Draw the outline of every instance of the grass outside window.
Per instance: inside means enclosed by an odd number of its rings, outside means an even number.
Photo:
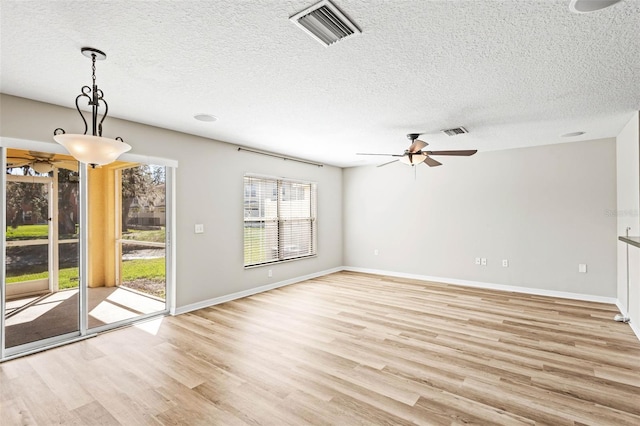
[[[122,278],[123,282],[132,281],[140,279],[147,279],[156,282],[164,282],[165,278],[165,257],[153,259],[140,259],[124,261],[122,268]],[[78,287],[79,273],[77,267],[60,269],[58,281],[60,290],[74,288]],[[48,278],[49,273],[45,271],[41,273],[25,274],[19,276],[7,277],[6,280],[7,284]]]
[[[74,267],[70,268],[59,269],[58,284],[60,290],[74,288],[78,288],[79,276],[79,272],[78,267]],[[49,277],[48,270],[40,273],[26,274],[6,278],[6,284],[12,284],[18,282],[37,280],[41,279],[45,279]]]
[[[132,229],[128,229],[125,231],[123,231],[122,240],[131,240],[149,242],[159,242],[164,243],[166,240],[166,232],[165,227],[158,229],[142,230]]]
[[[6,240],[9,241],[32,240],[35,239],[48,239],[48,224],[42,224],[40,225],[20,225],[15,228],[8,226],[6,229]]]

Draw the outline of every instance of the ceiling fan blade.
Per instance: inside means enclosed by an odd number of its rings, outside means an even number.
[[[392,154],[388,154],[370,153],[356,153],[356,155],[368,155],[385,156],[401,157],[404,155]]]
[[[53,161],[52,163],[55,167],[60,168],[66,169],[74,172],[78,172],[78,163],[77,161],[65,160],[59,160],[57,161]]]
[[[7,168],[16,168],[24,166],[30,164],[32,160],[18,157],[7,157],[7,161],[6,164]]]
[[[459,156],[469,156],[473,155],[478,152],[476,151],[478,150],[452,150],[448,151],[424,151],[426,154],[431,155],[438,155]]]
[[[408,152],[413,153],[420,151],[420,150],[428,145],[426,142],[416,139],[416,141],[415,139],[409,148],[408,147]]]
[[[385,163],[381,164],[375,167],[382,167],[392,163],[398,162],[400,160],[395,160]]]
[[[424,161],[424,163],[430,167],[433,167],[442,165],[442,163],[441,163],[436,160],[432,158],[427,156]]]

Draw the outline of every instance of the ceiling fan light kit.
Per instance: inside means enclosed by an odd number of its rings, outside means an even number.
[[[122,154],[130,150],[131,146],[127,144],[119,137],[113,139],[102,137],[102,124],[108,114],[108,105],[103,96],[103,92],[98,87],[96,81],[95,67],[96,60],[106,60],[106,54],[100,50],[84,46],[81,50],[82,54],[92,60],[92,86],[83,86],[80,93],[75,100],[76,108],[84,123],[85,127],[84,134],[68,134],[61,128],[57,128],[54,132],[54,140],[66,148],[71,155],[79,161],[88,164],[92,167],[108,164],[114,161]],[[87,122],[79,107],[80,98],[87,98],[92,109],[92,135],[87,135],[88,127]],[[101,101],[106,110],[98,123],[98,113]]]
[[[53,166],[50,162],[46,162],[37,160],[33,162],[30,166],[33,170],[39,174],[47,174],[53,170]]]
[[[401,162],[408,165],[415,165],[424,162],[427,157],[427,155],[422,153],[420,154],[411,154],[404,156],[403,156],[398,160]]]

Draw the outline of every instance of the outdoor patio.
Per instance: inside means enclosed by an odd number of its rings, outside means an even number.
[[[40,296],[33,296],[6,301],[5,342],[7,348],[76,331],[78,330],[78,288]],[[88,327],[93,328],[133,318],[137,316],[165,310],[165,301],[122,286],[120,287],[101,287],[88,289],[88,305],[89,309]]]

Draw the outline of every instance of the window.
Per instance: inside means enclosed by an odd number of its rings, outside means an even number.
[[[250,175],[244,175],[244,266],[254,266],[316,255],[316,184],[312,183]]]

